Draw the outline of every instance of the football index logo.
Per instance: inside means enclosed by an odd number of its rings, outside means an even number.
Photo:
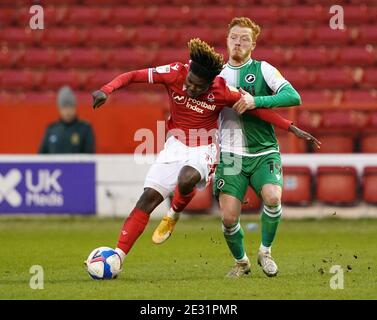
[[[22,203],[22,197],[16,189],[22,178],[20,171],[15,169],[12,169],[6,174],[4,176],[0,174],[0,203],[6,201],[10,206],[15,207],[19,207]]]
[[[185,104],[187,100],[187,97],[183,96],[180,95],[175,92],[172,92],[172,97],[176,104]]]

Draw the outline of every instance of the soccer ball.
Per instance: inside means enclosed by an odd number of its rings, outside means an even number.
[[[89,255],[86,261],[87,270],[89,274],[92,278],[96,280],[111,279],[116,278],[121,271],[122,263],[121,259],[117,252],[111,248],[107,247],[100,247],[93,250]]]

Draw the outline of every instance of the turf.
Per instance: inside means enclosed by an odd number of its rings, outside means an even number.
[[[225,279],[224,275],[234,263],[223,239],[218,218],[198,217],[180,221],[174,234],[165,244],[158,246],[151,243],[151,234],[158,221],[152,221],[127,258],[123,272],[117,280],[97,281],[90,279],[82,264],[91,250],[99,246],[114,246],[122,220],[87,218],[36,218],[32,219],[0,218],[1,259],[0,264],[0,299],[377,299],[377,220],[348,221],[335,219],[325,220],[282,221],[273,251],[274,256],[279,265],[280,273],[276,278],[267,278],[256,264],[256,252],[260,239],[260,231],[246,232],[245,238],[248,253],[252,260],[252,275],[237,280]],[[44,270],[44,290],[32,290],[28,283],[32,275],[29,271],[32,265],[41,265]],[[332,265],[340,265],[344,271],[344,289],[332,290],[329,284],[332,275],[329,271]],[[259,220],[245,217],[242,221],[244,227],[247,222]]]

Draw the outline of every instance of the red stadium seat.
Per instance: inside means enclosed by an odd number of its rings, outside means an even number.
[[[363,25],[358,28],[357,37],[355,40],[355,43],[361,45],[372,45],[376,43],[377,43],[377,26],[375,25]]]
[[[172,43],[174,46],[186,48],[187,47],[187,43],[190,39],[195,38],[199,38],[207,42],[212,46],[216,46],[218,45],[222,46],[226,45],[226,30],[220,28],[206,27],[202,27],[188,26],[186,27],[178,28],[174,31],[176,31],[176,40]]]
[[[44,7],[44,25],[45,29],[56,25],[60,25],[65,19],[67,14],[67,9],[62,6],[51,6],[47,7]],[[31,16],[29,12],[30,7],[23,7],[16,11],[15,17],[16,16],[15,20],[17,24],[21,27],[25,28],[25,26],[29,26],[29,22]]]
[[[86,5],[103,5],[103,0],[83,0],[79,2],[81,2]],[[109,5],[120,5],[124,4],[124,0],[106,0],[106,4]]]
[[[366,130],[361,134],[360,141],[360,151],[363,153],[377,153],[377,130],[373,129],[375,130]]]
[[[284,69],[280,69],[280,71],[285,78],[297,89],[303,89],[310,88],[313,82],[314,78],[313,74],[302,68],[300,69],[294,68],[296,69],[290,68],[282,68]]]
[[[62,47],[77,46],[81,44],[82,40],[82,35],[80,29],[72,28],[69,27],[65,28],[48,28],[43,31],[43,45],[58,47]]]
[[[342,30],[336,29],[335,31],[327,26],[319,27],[313,28],[313,32],[310,41],[310,45],[335,45],[339,46],[348,44],[351,40],[351,34],[350,30],[346,28]]]
[[[145,67],[150,67],[153,57],[154,59],[155,52],[153,51],[140,48],[118,48],[118,49],[110,51],[108,57],[105,62],[106,66],[110,68],[120,68],[125,71],[129,70],[133,70]]]
[[[102,23],[106,23],[108,19],[110,14],[110,10],[102,7],[75,6],[68,6],[66,16],[63,22],[65,26],[66,25],[73,26],[71,25],[90,26],[94,26]]]
[[[325,69],[320,69],[316,70],[316,77],[313,83],[313,88],[318,89],[340,89],[351,88],[355,82],[353,72],[351,69],[345,68],[342,69],[338,68],[327,68]]]
[[[122,73],[122,71],[116,70],[100,70],[89,73],[86,83],[84,84],[84,88],[88,90],[93,90],[98,89],[104,85],[105,84],[109,82]]]
[[[0,44],[7,46],[15,47],[24,46],[24,47],[31,46],[34,42],[35,36],[34,32],[40,34],[40,32],[34,31],[28,28],[6,28],[1,30],[0,35]]]
[[[191,10],[198,24],[208,26],[216,26],[223,27],[227,25],[231,20],[234,17],[233,8],[228,6],[200,6],[202,7],[192,8]]]
[[[44,74],[43,89],[43,90],[47,89],[52,90],[56,90],[65,85],[69,85],[71,88],[75,90],[79,88],[81,84],[81,81],[79,76],[76,72],[72,71],[60,70],[49,70]]]
[[[109,19],[104,22],[110,25],[120,25],[124,26],[143,25],[148,18],[147,14],[148,10],[143,7],[129,7],[117,6],[111,10]]]
[[[347,5],[343,6],[343,7],[345,18],[345,23],[348,25],[356,25],[362,23],[366,23],[373,17],[369,14],[371,13],[368,6],[366,5],[358,5],[354,6]]]
[[[116,26],[118,27],[112,28],[100,27],[90,28],[87,33],[87,38],[86,36],[85,44],[89,46],[97,46],[101,47],[108,46],[119,47],[125,45],[127,38],[127,34],[124,28],[120,26]]]
[[[103,58],[104,53],[99,51],[96,49],[90,49],[74,48],[64,52],[62,66],[69,68],[92,68],[101,66],[103,62],[104,56]]]
[[[367,46],[365,47],[346,47],[339,50],[339,57],[335,60],[338,65],[362,66],[368,66],[368,65],[372,66],[376,61],[376,53],[372,47]]]
[[[290,153],[305,153],[307,148],[306,146],[306,142],[305,141],[301,139],[297,139],[296,137],[289,133],[278,128],[275,128],[275,132],[276,132],[279,145],[280,152],[283,154]]]
[[[188,63],[189,61],[189,54],[187,49],[183,48],[164,48],[159,50],[158,50],[156,58],[153,61],[153,65],[156,65],[155,66],[168,64],[173,62],[177,62]]]
[[[311,6],[299,5],[301,6],[290,6],[284,7],[279,9],[279,13],[278,16],[280,21],[284,23],[291,21],[291,22],[295,22],[300,21],[300,23],[305,23],[318,24],[329,21],[328,11],[326,7],[326,9],[319,5]]]
[[[150,19],[153,24],[162,25],[190,25],[194,20],[195,22],[195,17],[190,7],[191,6],[161,6],[155,7],[151,10]]]
[[[374,91],[362,90],[344,90],[343,95],[342,106],[355,107],[361,107],[373,109],[377,106],[377,95]]]
[[[313,134],[322,142],[321,148],[313,150],[316,153],[353,153],[354,151],[355,133],[348,129],[335,129],[329,130],[321,129]],[[325,115],[323,118],[326,119]]]
[[[334,98],[334,94],[330,91],[326,90],[301,90],[300,94],[303,104],[306,108],[308,106],[315,107],[324,106],[328,107],[333,105]]]
[[[184,210],[185,211],[195,211],[199,212],[211,209],[213,201],[212,192],[212,184],[210,184],[203,190],[202,191],[198,190],[196,194],[189,204],[188,204]]]
[[[357,175],[355,167],[329,167],[319,166],[317,173],[317,183],[316,198],[320,201],[328,204],[335,205],[352,205],[356,202],[357,198]]]
[[[35,68],[45,68],[57,66],[58,62],[58,56],[55,50],[53,49],[28,48],[25,52],[23,58],[18,62],[18,66],[22,67]]]
[[[258,211],[261,209],[262,201],[259,197],[251,187],[248,187],[247,191],[244,198],[244,202],[242,206],[242,211]]]
[[[285,51],[279,48],[273,48],[275,47],[270,48],[266,47],[259,47],[257,46],[256,50],[252,53],[252,57],[257,60],[260,60],[265,61],[269,63],[278,68],[279,68],[284,65],[285,65],[286,60],[285,55]]]
[[[289,60],[294,66],[298,66],[317,67],[321,66],[322,67],[333,64],[335,58],[335,54],[334,50],[323,48],[325,47],[298,47],[293,49],[291,57]]]
[[[24,54],[24,50],[14,49],[9,49],[6,47],[4,47],[0,49],[0,66],[3,68],[10,68],[16,65],[21,58],[22,60],[22,58]]]
[[[374,89],[377,88],[377,68],[368,68],[364,69],[361,85],[362,86],[368,88]]]
[[[322,125],[324,113],[320,111],[303,110],[299,113],[298,120],[299,125],[309,130],[318,128]]]
[[[9,90],[30,90],[36,88],[38,85],[36,72],[24,71],[8,70],[0,71],[0,84],[2,89]]]
[[[265,7],[253,6],[241,7],[236,4],[234,14],[235,17],[241,17],[245,16],[250,18],[258,24],[263,26],[268,25],[274,25],[278,21],[280,10],[278,11],[277,7],[269,6]],[[264,30],[262,30],[263,35]]]
[[[368,203],[377,204],[377,167],[366,167],[364,168],[363,177],[363,200],[367,202]]]
[[[355,119],[354,118],[349,110],[338,110],[336,111],[324,111],[323,120],[322,125],[326,128],[344,128],[351,129],[357,127],[357,123],[355,123]]]
[[[146,27],[140,27],[135,29],[135,45],[150,46],[150,45],[163,46],[167,45],[171,42],[171,38],[172,34],[171,33],[167,28],[163,27],[144,26]]]
[[[7,27],[8,27],[13,24],[14,20],[14,10],[10,9],[12,8],[6,8],[8,7],[2,8],[0,6],[0,27],[2,30]]]
[[[283,25],[281,26],[276,26],[271,28],[271,34],[269,40],[269,45],[291,45],[293,46],[305,44],[307,41],[307,30],[300,26],[289,26]]]
[[[283,167],[284,179],[283,191],[282,196],[282,203],[292,205],[309,205],[312,199],[312,178],[310,168],[306,167]]]

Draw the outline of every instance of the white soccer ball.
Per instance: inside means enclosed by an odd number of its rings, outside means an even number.
[[[89,255],[86,261],[87,270],[89,274],[92,278],[96,280],[111,279],[116,278],[120,272],[122,267],[122,261],[119,255],[116,251],[111,248],[107,247],[100,247],[93,250]]]

